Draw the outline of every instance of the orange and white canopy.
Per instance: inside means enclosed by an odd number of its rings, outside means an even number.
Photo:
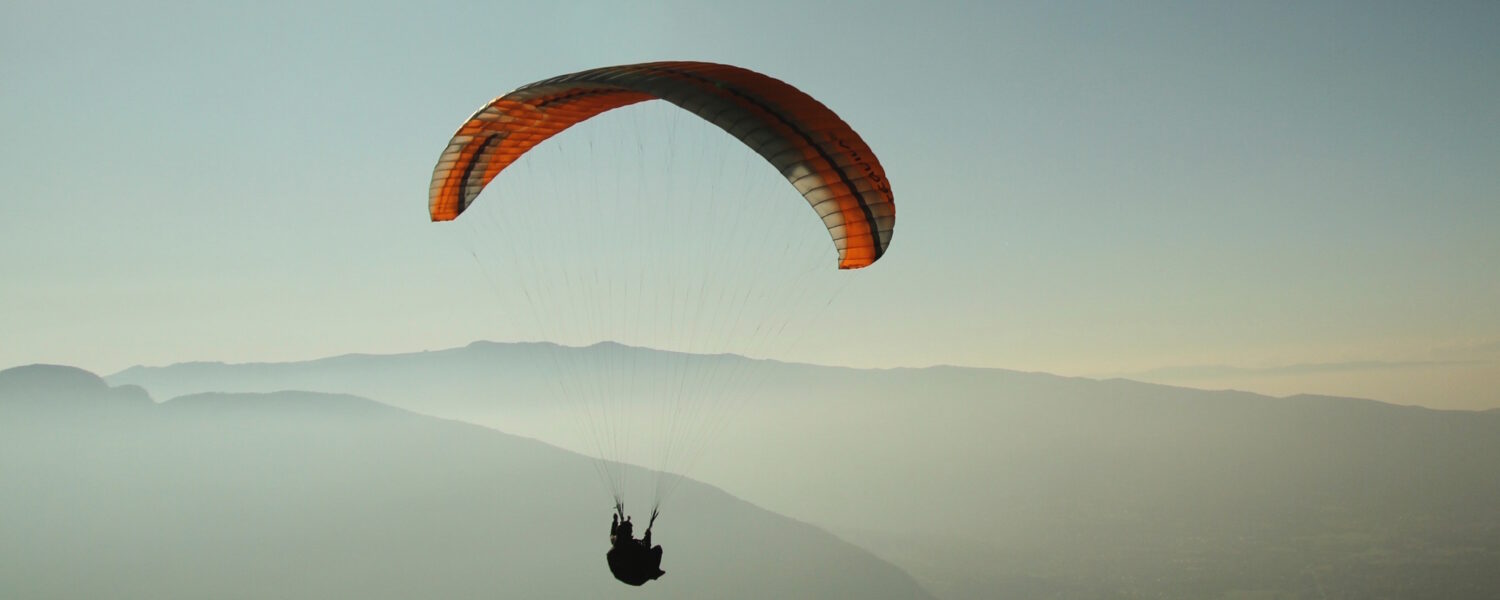
[[[455,220],[469,206],[489,182],[531,148],[567,128],[612,109],[656,98],[670,102],[722,128],[758,153],[783,174],[823,220],[839,253],[839,269],[856,269],[870,265],[884,254],[892,235],[895,217],[893,193],[878,159],[861,138],[829,108],[787,83],[743,68],[702,62],[656,62],[593,69],[534,82],[489,102],[460,127],[439,158],[431,181],[429,207],[433,221]]]

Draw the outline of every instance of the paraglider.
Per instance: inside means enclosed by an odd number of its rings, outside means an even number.
[[[625,515],[623,505],[617,505],[612,520],[610,535],[611,547],[606,556],[609,567],[613,575],[620,581],[633,586],[640,586],[649,581],[658,579],[666,573],[660,567],[663,551],[660,545],[652,546],[652,528],[658,512],[653,512],[644,536],[638,540],[633,538],[633,526],[629,516]]]
[[[429,215],[432,221],[452,221],[464,214],[490,182],[534,147],[570,128],[613,109],[658,99],[682,108],[730,134],[776,169],[815,211],[833,241],[839,271],[865,268],[882,258],[891,242],[895,218],[894,195],[879,160],[858,134],[828,107],[785,82],[744,68],[704,62],[656,62],[591,69],[527,84],[484,105],[459,127],[438,159],[429,187]],[[623,512],[621,484],[610,474],[609,482],[615,501],[607,559],[612,574],[621,582],[638,586],[661,577],[662,546],[652,544],[652,530],[663,494],[661,485],[643,538],[635,539],[631,517]],[[700,439],[692,436],[692,422],[707,422],[706,412],[689,405],[693,396],[713,397],[712,393],[693,394],[678,370],[657,391],[671,397],[668,433],[686,437],[665,442],[661,456],[700,448]],[[593,290],[640,290],[635,280],[589,288],[590,293],[568,293],[601,277],[598,262],[585,271],[539,287],[565,296],[554,300],[533,298],[530,289],[524,290],[528,309],[548,308],[593,295]],[[603,456],[604,448],[619,445],[610,406],[588,407],[586,428],[596,433],[601,462],[622,462],[618,457]],[[743,290],[709,296],[714,287],[694,285],[699,306],[719,298],[759,298],[765,287],[750,283]],[[595,386],[560,381],[561,395],[625,396],[616,385]],[[770,336],[786,327],[786,321],[753,327],[754,335]],[[729,230],[741,223],[728,214],[709,226]],[[603,218],[590,206],[580,208],[578,221]],[[781,309],[789,313],[802,311],[795,296]],[[702,328],[692,325],[671,331],[710,329],[735,331],[732,327]],[[589,202],[618,190],[606,189],[588,196]],[[595,415],[606,415],[602,435]],[[716,376],[692,379],[696,382],[719,381]],[[552,254],[536,260],[559,260]]]

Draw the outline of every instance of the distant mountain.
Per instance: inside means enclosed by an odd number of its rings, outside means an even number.
[[[990,369],[955,368],[865,370],[757,361],[741,357],[682,355],[608,344],[581,349],[548,345],[476,343],[465,348],[406,355],[340,357],[302,363],[250,365],[191,365],[132,369],[108,378],[155,391],[264,390],[294,387],[358,393],[413,410],[546,437],[525,418],[558,393],[547,385],[562,376],[596,378],[593,368],[674,368],[697,372],[739,368],[755,374],[731,384],[756,397],[740,408],[693,474],[770,509],[824,526],[907,569],[939,597],[1178,597],[1406,597],[1491,598],[1500,595],[1500,412],[1437,411],[1355,399],[1309,396],[1275,398],[1240,392],[1195,390],[1121,380],[1097,380]]]
[[[8,405],[13,409],[24,407],[45,406],[54,410],[63,407],[130,406],[151,404],[152,400],[145,390],[137,386],[127,385],[112,388],[99,376],[84,370],[68,366],[38,364],[13,368],[0,371],[0,405]]]
[[[557,374],[604,367],[651,371],[698,369],[715,362],[746,362],[742,357],[731,355],[710,356],[656,351],[606,342],[582,348],[567,347],[549,343],[497,343],[480,341],[461,348],[393,355],[352,354],[303,362],[230,364],[210,362],[183,363],[166,367],[133,367],[106,378],[114,384],[140,384],[159,398],[209,391],[242,391],[265,392],[289,389],[351,393],[434,415],[455,417],[495,411],[497,406],[510,410],[533,410],[547,403],[557,392]]]
[[[681,500],[658,524],[655,540],[664,545],[667,576],[639,591],[613,581],[604,564],[610,503],[597,484],[592,460],[534,441],[467,424],[422,416],[354,396],[290,391],[265,394],[207,393],[179,397],[158,405],[134,387],[110,387],[88,372],[62,367],[25,367],[0,372],[0,598],[592,598],[644,593],[663,598],[930,598],[910,577],[891,565],[812,526],[782,518],[701,484],[686,482],[678,493]]]

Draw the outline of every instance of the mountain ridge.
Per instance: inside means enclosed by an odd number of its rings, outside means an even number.
[[[935,372],[950,371],[962,373],[1019,376],[1038,376],[1060,380],[1131,384],[1171,390],[1189,390],[1211,394],[1232,393],[1272,399],[1295,400],[1357,400],[1389,406],[1415,407],[1438,411],[1482,413],[1500,409],[1479,410],[1421,407],[1360,397],[1304,393],[1295,393],[1281,396],[1230,388],[1220,389],[1191,387],[1133,379],[1127,376],[1091,377],[1002,368],[944,364],[921,366],[862,367],[791,361],[769,358],[757,358],[735,353],[699,353],[659,349],[610,341],[603,341],[583,346],[573,346],[541,341],[507,342],[477,340],[465,345],[438,349],[388,353],[348,353],[297,361],[261,361],[239,362],[213,361],[188,361],[156,366],[135,365],[102,377],[107,381],[115,380],[128,381],[143,377],[147,374],[171,370],[191,370],[204,369],[221,370],[311,368],[334,365],[347,365],[361,361],[401,361],[416,358],[430,359],[463,356],[465,352],[489,350],[520,350],[538,348],[554,351],[586,351],[604,348],[692,359],[724,359],[754,362],[793,368],[809,368],[857,373],[914,372]]]

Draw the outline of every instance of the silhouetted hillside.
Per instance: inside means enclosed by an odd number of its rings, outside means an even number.
[[[539,443],[471,425],[425,417],[356,397],[302,392],[190,395],[156,405],[130,389],[112,388],[76,369],[27,367],[0,374],[0,598],[592,598],[634,593],[669,598],[929,598],[900,570],[811,526],[779,517],[703,485],[686,482],[673,509],[658,524],[656,539],[665,546],[666,577],[640,592],[613,581],[605,566],[610,505],[589,459]]]
[[[63,407],[83,407],[145,405],[153,402],[145,390],[137,386],[127,385],[112,388],[99,376],[75,367],[39,364],[12,368],[0,371],[0,404],[6,404],[13,408],[41,406],[45,405],[54,410]]]
[[[1406,597],[1491,598],[1500,587],[1500,412],[1439,411],[1353,399],[1307,396],[1276,398],[1241,392],[1194,390],[1120,380],[1105,381],[988,369],[954,368],[864,370],[763,362],[756,368],[758,397],[742,408],[693,475],[781,513],[827,527],[902,566],[941,597],[1214,597],[1240,592],[1282,597]],[[633,364],[655,365],[675,359],[703,369],[712,361],[748,361],[735,356],[687,357],[609,344],[587,348],[478,343],[465,348],[409,355],[338,358],[284,365],[203,365],[129,370],[110,379],[154,389],[269,389],[290,386],[368,394],[396,405],[529,434],[524,418],[551,393],[539,383],[558,375],[536,357],[541,352],[634,352]]]

